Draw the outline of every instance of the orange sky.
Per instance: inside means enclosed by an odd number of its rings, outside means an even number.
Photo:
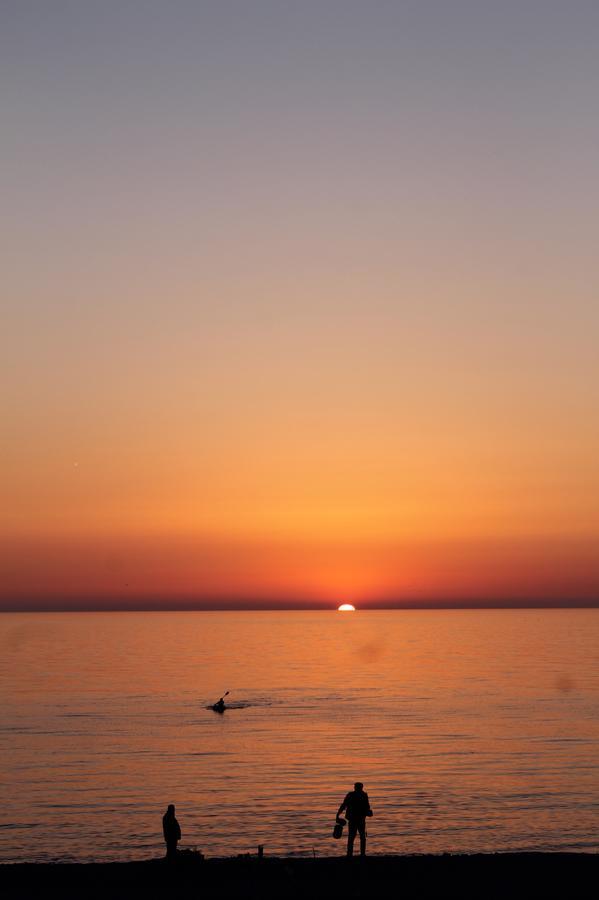
[[[244,28],[215,7],[198,26],[193,12],[142,22],[81,11],[66,30],[59,13],[42,22],[16,12],[4,35],[9,118],[4,171],[9,173],[4,227],[3,416],[0,522],[0,605],[5,608],[82,603],[293,603],[468,601],[599,601],[599,397],[596,232],[598,127],[587,116],[598,62],[583,22],[571,18],[529,31],[516,4],[495,23],[493,11],[436,17],[415,8],[407,31],[399,8],[347,14],[329,32],[318,11],[242,12]],[[502,40],[507,22],[522,41]],[[152,46],[165,55],[158,69]]]

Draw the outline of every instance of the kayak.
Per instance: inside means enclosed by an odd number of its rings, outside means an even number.
[[[230,693],[227,690],[218,701],[210,707],[213,711],[221,713],[225,711],[226,707],[224,702],[224,698]]]

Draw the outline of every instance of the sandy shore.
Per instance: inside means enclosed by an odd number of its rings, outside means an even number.
[[[266,858],[260,862],[255,858],[211,859],[202,862],[184,861],[171,866],[159,861],[95,864],[17,864],[0,866],[0,888],[7,899],[18,898],[29,900],[59,896],[66,899],[121,900],[164,898],[289,898],[394,897],[411,898],[434,897],[470,897],[475,898],[527,896],[595,897],[599,878],[599,854],[561,854],[524,854],[416,856],[377,856],[349,861],[342,858],[310,859]]]

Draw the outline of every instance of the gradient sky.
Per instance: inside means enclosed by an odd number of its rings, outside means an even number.
[[[599,407],[597,226],[599,209],[599,5],[595,0],[354,2],[199,2],[36,2],[5,0],[0,6],[2,334],[1,608],[71,605],[369,603],[599,601]]]

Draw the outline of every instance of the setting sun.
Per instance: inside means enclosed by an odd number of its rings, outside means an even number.
[[[355,611],[355,607],[351,604],[344,603],[346,604],[343,604],[338,607],[338,611],[344,612]]]

